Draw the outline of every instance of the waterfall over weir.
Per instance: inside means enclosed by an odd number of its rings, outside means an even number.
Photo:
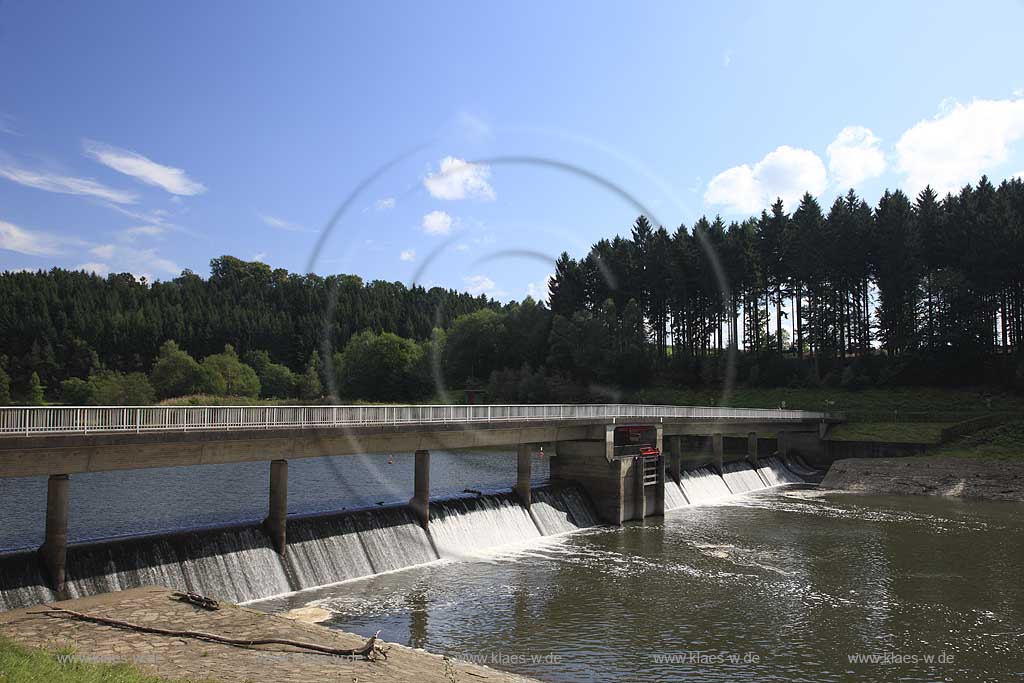
[[[288,521],[288,550],[284,558],[277,554],[258,525],[252,524],[108,540],[69,546],[67,560],[67,591],[72,598],[146,585],[158,585],[201,593],[232,602],[246,602],[414,566],[446,558],[458,558],[496,546],[510,544],[596,525],[596,514],[583,491],[575,486],[550,486],[534,489],[532,509],[527,511],[509,494],[492,494],[431,502],[429,532],[425,531],[405,505],[323,515],[290,517]],[[0,554],[0,612],[57,599],[48,586],[35,551]]]
[[[756,469],[746,462],[730,462],[723,465],[723,474],[720,475],[709,467],[702,467],[692,471],[683,471],[678,487],[673,480],[666,481],[665,504],[666,510],[681,508],[687,505],[713,502],[735,495],[791,483],[803,483],[803,480],[788,470],[778,458],[770,457],[761,460],[760,464]]]

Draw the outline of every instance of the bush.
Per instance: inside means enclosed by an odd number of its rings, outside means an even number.
[[[402,338],[392,333],[377,334],[369,329],[355,335],[350,339],[343,352],[335,355],[335,366],[339,376],[338,383],[340,393],[349,398],[376,401],[409,400],[421,398],[429,393],[429,384],[424,383],[422,373],[423,348],[412,340]]]
[[[153,387],[159,397],[164,398],[192,394],[199,388],[203,380],[203,374],[199,364],[191,355],[179,348],[175,341],[169,340],[162,345],[151,374]]]
[[[248,357],[249,363],[255,371],[260,383],[260,396],[266,398],[270,397],[279,398],[289,398],[295,395],[298,382],[298,377],[287,366],[273,362],[266,351],[256,351]]]
[[[31,405],[42,405],[44,402],[44,388],[37,372],[33,371],[30,378],[27,395],[27,402]]]
[[[92,388],[88,381],[76,377],[63,380],[61,387],[61,396],[64,403],[70,405],[75,405],[79,406],[92,404]]]
[[[252,367],[241,362],[232,345],[225,345],[223,353],[205,357],[201,364],[203,375],[201,384],[203,392],[217,395],[242,396],[257,398],[260,393],[260,381]]]

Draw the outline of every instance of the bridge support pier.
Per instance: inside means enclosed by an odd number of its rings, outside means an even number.
[[[719,474],[723,474],[723,460],[724,450],[722,433],[716,433],[712,435],[713,467]]]
[[[65,591],[66,569],[66,556],[68,536],[69,484],[69,476],[65,474],[51,475],[48,480],[45,526],[45,538],[40,550],[44,568],[51,583],[51,587],[60,599],[67,597]]]
[[[263,529],[268,535],[277,552],[282,555],[286,553],[287,541],[286,533],[288,474],[288,461],[281,459],[271,461],[270,466],[269,504],[268,515],[263,522]]]
[[[655,503],[653,513],[656,516],[663,516],[665,512],[665,496],[666,474],[666,460],[664,454],[658,456],[657,461],[657,483],[655,491]]]
[[[430,452],[426,450],[417,450],[415,454],[414,471],[414,496],[408,503],[419,519],[422,526],[426,529],[429,522],[429,488]]]
[[[756,469],[759,465],[759,453],[758,436],[756,432],[748,432],[747,449],[747,461]]]
[[[669,436],[669,452],[667,465],[668,475],[676,484],[680,484],[682,467],[682,436]]]
[[[528,444],[519,444],[517,448],[517,482],[514,490],[520,502],[525,508],[530,509],[532,500],[531,489],[532,463],[532,447]]]

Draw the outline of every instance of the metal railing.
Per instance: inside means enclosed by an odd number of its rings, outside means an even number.
[[[395,425],[579,420],[584,419],[685,419],[706,420],[739,419],[781,421],[805,421],[826,418],[828,413],[791,410],[620,404],[556,404],[552,405],[398,405],[376,406],[169,406],[121,407],[16,407],[0,408],[0,435],[87,434],[101,432],[182,432],[251,429],[271,429],[335,427],[339,428],[375,425]]]

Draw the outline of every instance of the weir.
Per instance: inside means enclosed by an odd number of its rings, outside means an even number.
[[[507,540],[521,540],[557,527],[556,516],[568,514],[549,499],[537,507],[530,485],[532,453],[549,446],[552,479],[579,486],[594,506],[595,515],[584,515],[579,507],[567,518],[616,524],[661,515],[681,500],[700,503],[703,497],[755,490],[770,481],[759,466],[760,434],[770,434],[782,455],[798,454],[818,443],[830,416],[800,411],[629,405],[369,406],[72,408],[0,408],[0,477],[49,475],[46,522],[37,570],[55,596],[74,596],[81,588],[81,572],[72,580],[67,546],[69,475],[81,472],[260,461],[269,462],[268,516],[250,532],[260,534],[260,546],[253,537],[229,552],[222,545],[204,546],[198,558],[182,547],[161,547],[169,562],[197,569],[207,557],[269,549],[278,558],[267,561],[267,586],[238,585],[226,590],[234,596],[261,594],[272,588],[300,589],[310,582],[338,581],[406,565],[409,560],[381,547],[370,550],[367,539],[385,536],[409,550],[419,548],[421,561],[461,553],[467,525],[482,523],[477,535],[512,534]],[[365,524],[353,537],[340,527],[320,536],[288,516],[288,460],[327,455],[414,451],[414,494],[401,514],[413,518],[425,534],[411,532],[404,517],[400,523],[378,528],[361,517],[339,520],[338,524]],[[515,446],[518,478],[507,501],[434,503],[430,499],[430,447],[454,449],[483,446]],[[697,467],[708,467],[720,480],[707,482],[687,471]],[[165,577],[176,587],[194,580],[185,575]],[[748,467],[735,465],[737,444]],[[500,519],[504,530],[483,532]]]

